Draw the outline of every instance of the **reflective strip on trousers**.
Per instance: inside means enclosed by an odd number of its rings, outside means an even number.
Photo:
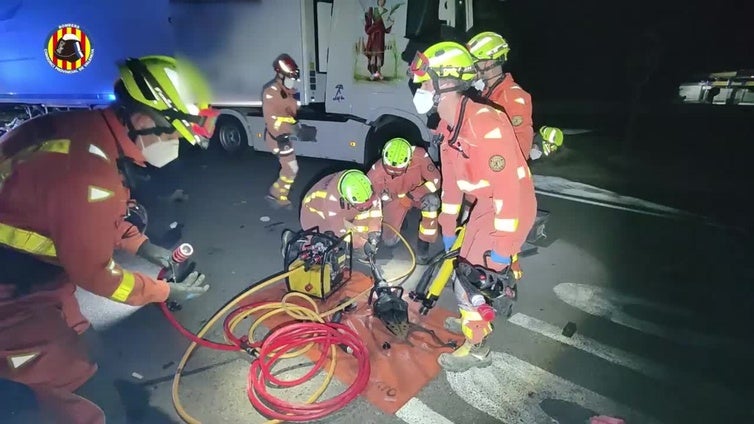
[[[454,214],[458,214],[460,212],[461,206],[460,204],[459,204],[442,203],[442,205],[441,209],[442,213]]]
[[[511,232],[511,233],[516,231],[518,227],[518,219],[510,219],[496,218],[494,221],[494,226],[495,230],[505,232]]]
[[[421,215],[424,218],[433,219],[437,218],[438,214],[436,211],[423,211],[422,210]]]

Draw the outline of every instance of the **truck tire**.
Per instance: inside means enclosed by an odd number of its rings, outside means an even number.
[[[213,137],[210,144],[221,148],[226,152],[232,154],[239,154],[245,150],[248,146],[248,136],[245,126],[236,117],[229,115],[223,115],[219,117]]]
[[[376,160],[380,158],[382,149],[387,141],[396,137],[401,137],[407,139],[412,145],[419,146],[424,146],[419,129],[410,121],[400,118],[394,118],[389,122],[377,128],[373,128],[368,132],[364,155],[365,166],[371,166]]]

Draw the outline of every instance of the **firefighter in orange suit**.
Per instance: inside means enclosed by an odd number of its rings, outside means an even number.
[[[120,303],[139,305],[170,300],[181,302],[202,294],[209,288],[202,274],[194,272],[181,282],[171,283],[123,268],[113,261],[113,249],[122,249],[145,258],[156,264],[166,265],[170,252],[153,244],[132,225],[124,221],[129,201],[128,177],[133,166],[149,164],[160,167],[177,158],[179,137],[205,146],[213,131],[216,114],[198,100],[207,93],[195,69],[166,56],[150,56],[137,59],[129,59],[119,64],[120,76],[115,88],[117,100],[108,108],[100,110],[83,110],[44,115],[25,122],[0,138],[0,317],[0,378],[23,383],[35,390],[40,401],[61,417],[59,422],[104,423],[103,412],[92,403],[74,394],[96,373],[97,366],[89,357],[81,335],[90,325],[79,309],[74,293],[77,286]]]
[[[441,176],[425,149],[411,145],[408,141],[402,138],[395,138],[388,141],[383,148],[382,159],[373,165],[367,175],[372,183],[375,192],[383,202],[384,222],[399,231],[408,211],[414,207],[420,209],[422,218],[419,227],[417,247],[417,263],[426,264],[429,259],[429,245],[437,239],[438,231],[437,219],[440,206],[439,189]],[[387,232],[391,237],[384,237],[383,243],[387,246],[393,246],[399,242],[398,236],[391,232]]]
[[[266,198],[274,208],[290,208],[289,192],[298,172],[298,165],[291,137],[296,135],[297,128],[296,119],[298,108],[296,97],[295,83],[300,79],[300,71],[295,61],[288,54],[280,54],[273,63],[273,68],[276,73],[275,79],[266,85],[263,91],[263,114],[266,126],[265,135],[265,140],[272,153],[278,157],[281,166],[277,180],[273,183]]]
[[[302,229],[306,230],[318,226],[320,232],[332,231],[337,237],[342,237],[350,233],[356,259],[365,262],[368,254],[375,252],[381,239],[383,215],[381,201],[375,194],[370,181],[362,171],[350,169],[326,176],[312,187],[303,199],[300,212],[300,221]]]
[[[460,251],[460,258],[473,264],[501,274],[511,263],[512,257],[518,253],[536,217],[536,201],[531,174],[517,141],[510,122],[503,113],[489,106],[475,102],[462,95],[476,77],[473,58],[463,45],[452,42],[441,42],[430,47],[424,52],[419,52],[410,67],[414,82],[422,84],[413,97],[418,113],[428,113],[435,109],[448,126],[448,148],[444,149],[442,159],[442,209],[439,219],[445,245],[448,249],[455,240],[455,226],[464,193],[477,199],[466,225],[466,233]],[[456,275],[454,285],[461,315],[456,321],[458,331],[466,336],[466,342],[453,353],[440,355],[438,362],[448,371],[463,371],[473,367],[484,367],[491,363],[486,342],[492,327],[482,316],[469,291]]]
[[[533,145],[534,137],[531,96],[518,84],[514,80],[512,75],[503,71],[503,66],[507,60],[510,49],[507,41],[497,33],[487,31],[478,34],[468,41],[466,47],[474,58],[479,75],[473,86],[480,92],[483,97],[502,107],[509,118],[524,157],[528,160]]]

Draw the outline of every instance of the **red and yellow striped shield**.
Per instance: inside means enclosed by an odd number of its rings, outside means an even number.
[[[55,69],[64,73],[74,73],[83,70],[91,62],[94,52],[91,40],[87,34],[77,25],[71,24],[65,24],[60,26],[50,34],[45,47],[45,55],[49,64]]]

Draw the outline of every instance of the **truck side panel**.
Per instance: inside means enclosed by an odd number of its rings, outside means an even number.
[[[117,76],[116,62],[126,57],[135,57],[152,54],[173,54],[173,39],[168,22],[168,0],[103,1],[99,0],[5,0],[0,7],[0,39],[2,43],[0,50],[0,103],[38,103],[62,105],[91,104],[102,104],[112,100],[113,83]],[[93,56],[87,67],[77,73],[67,74],[54,69],[47,61],[44,51],[49,37],[62,24],[77,24],[91,41]]]
[[[329,42],[329,61],[327,75],[327,112],[351,114],[370,120],[376,117],[374,112],[378,110],[393,109],[400,115],[416,114],[412,101],[412,94],[409,88],[407,72],[408,64],[401,59],[401,54],[406,48],[408,41],[405,36],[407,10],[405,1],[385,1],[385,9],[378,9],[377,0],[336,0],[334,3],[332,21],[334,26],[331,33],[339,36],[331,36]],[[377,65],[370,66],[370,62]]]
[[[272,63],[279,53],[288,53],[302,67],[302,81],[308,77],[304,74],[302,40],[302,10],[300,0],[254,1],[216,1],[205,3],[170,0],[171,20],[176,40],[176,50],[190,59],[204,72],[210,82],[213,94],[213,104],[225,106],[234,105],[252,105],[261,106],[262,87],[274,77]]]

